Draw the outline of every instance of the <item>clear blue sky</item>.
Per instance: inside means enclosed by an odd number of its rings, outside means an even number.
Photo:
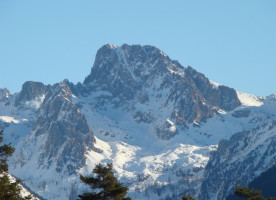
[[[57,0],[38,1],[34,0],[0,0],[0,88],[6,87],[13,92],[18,92],[25,81],[29,80],[40,81],[46,84],[51,84],[62,81],[66,78],[75,83],[82,82],[90,72],[97,50],[103,45],[108,43],[118,45],[126,43],[130,44],[153,45],[162,50],[173,59],[177,60],[184,66],[190,66],[203,73],[213,81],[232,87],[240,91],[262,96],[276,92],[276,0],[249,0],[213,1],[199,0],[195,1],[177,0],[172,1],[154,0],[141,0],[137,1],[123,0],[110,1],[104,0],[99,1],[89,0]]]

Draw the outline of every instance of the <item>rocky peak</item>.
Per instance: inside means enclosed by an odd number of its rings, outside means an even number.
[[[215,106],[227,111],[233,110],[241,104],[238,98],[236,91],[232,88],[227,87],[222,85],[216,85],[214,84],[207,78],[201,73],[198,72],[191,67],[189,66],[185,71],[187,75],[191,77],[192,78],[194,83],[197,88],[201,93],[206,100],[210,105]]]
[[[45,94],[47,87],[43,83],[39,82],[28,81],[23,84],[22,89],[16,98],[15,103],[15,105],[18,105],[27,101],[30,101],[44,94]]]
[[[94,89],[109,91],[111,93],[115,96],[121,96],[121,98],[132,99],[135,95],[134,96],[135,91],[139,90],[146,81],[160,75],[164,73],[169,64],[169,58],[163,52],[156,48],[151,46],[129,45],[122,45],[121,47],[117,47],[112,45],[106,45],[100,48],[96,56],[96,59],[91,71],[90,75],[85,79],[84,84]]]
[[[87,123],[85,116],[80,112],[75,104],[71,102],[72,93],[68,85],[67,85],[65,80],[48,88],[46,92],[44,100],[38,111],[38,115],[31,128],[31,137],[40,138],[44,138],[44,142],[40,148],[44,150],[40,157],[38,164],[41,167],[49,167],[53,165],[52,161],[56,159],[56,171],[59,172],[63,171],[70,174],[76,173],[76,170],[85,164],[85,153],[87,149],[95,149],[94,146],[95,138]],[[29,144],[32,145],[36,144]]]
[[[89,76],[85,79],[84,84],[88,85],[95,80],[101,81],[104,75],[107,79],[112,74],[114,78],[114,73],[122,73],[123,76],[127,76],[124,78],[132,78],[137,81],[144,76],[150,75],[154,72],[155,76],[158,71],[166,70],[164,63],[168,63],[169,57],[167,56],[160,50],[155,47],[147,45],[146,46],[136,45],[127,45],[125,44],[119,47],[107,44],[109,45],[105,45],[99,49],[96,55],[96,59],[93,67]],[[159,64],[163,61],[163,65]],[[160,63],[154,63],[158,61]]]
[[[166,126],[166,118],[172,118],[178,125],[186,127],[189,124],[195,121],[203,121],[213,116],[217,109],[221,109],[227,111],[232,110],[239,106],[240,102],[234,89],[223,86],[216,86],[207,78],[202,74],[190,67],[185,68],[176,61],[170,59],[164,52],[153,46],[129,45],[125,44],[119,47],[112,45],[104,45],[97,53],[95,61],[90,74],[85,80],[83,86],[82,95],[86,96],[90,94],[100,94],[94,102],[99,101],[98,105],[104,105],[104,102],[113,103],[115,107],[128,105],[128,109],[135,109],[137,102],[148,106],[150,111],[150,104],[160,104],[160,109],[153,111],[157,113],[162,110],[170,108],[171,116],[164,116],[164,124],[156,129],[161,138],[168,138],[178,132],[176,131],[168,137],[168,133],[160,133],[160,130],[166,130],[161,127]],[[137,109],[133,117],[137,120],[137,112],[145,120],[145,115],[149,116],[149,112],[146,114]]]
[[[11,95],[10,91],[6,88],[2,89],[0,87],[0,101],[4,101],[3,102],[8,100],[8,99]]]
[[[224,110],[231,110],[240,105],[240,103],[235,90],[221,85],[215,86],[202,74],[190,67],[185,68],[176,61],[171,60],[166,54],[157,48],[149,45],[144,46],[138,45],[127,45],[125,44],[119,47],[112,45],[105,45],[98,50],[95,62],[91,70],[90,75],[86,77],[84,84],[93,90],[110,92],[115,97],[119,97],[122,99],[133,99],[137,93],[145,88],[157,83],[158,90],[169,87],[170,85],[181,82],[185,82],[187,86],[194,87],[200,92],[205,100],[212,106],[216,106]]]

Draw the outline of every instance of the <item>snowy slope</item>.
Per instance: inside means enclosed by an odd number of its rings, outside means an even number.
[[[24,197],[30,196],[31,198],[31,200],[40,200],[39,198],[34,196],[34,194],[33,194],[26,188],[21,184],[19,184],[20,190],[21,188],[20,195],[21,197],[26,198]],[[16,178],[9,174],[9,178],[12,183],[14,183],[16,180]]]
[[[213,152],[209,162],[205,170],[204,178],[199,199],[225,199],[230,194],[234,192],[234,188],[236,184],[243,185],[247,185],[255,178],[268,169],[276,165],[276,148],[275,150],[276,142],[276,131],[275,127],[276,123],[275,100],[275,94],[263,99],[262,104],[256,102],[256,97],[253,97],[254,106],[252,108],[248,107],[246,109],[250,111],[251,120],[248,122],[254,126],[248,130],[243,130],[235,134],[228,140],[223,140],[219,143],[217,152]],[[249,95],[250,99],[252,100],[252,95]],[[255,108],[256,104],[261,106]]]
[[[263,105],[263,100],[265,99],[261,97],[257,97],[253,95],[245,93],[237,92],[238,97],[240,101],[243,104],[241,105],[248,106],[259,106]]]
[[[87,166],[81,169],[81,173],[87,174],[91,173],[93,168],[96,163],[101,162],[107,163],[112,162],[120,180],[127,182],[130,187],[129,195],[134,199],[160,199],[168,197],[173,198],[171,195],[176,193],[181,194],[186,191],[192,193],[196,193],[200,186],[204,169],[209,159],[210,152],[216,150],[218,142],[222,139],[228,139],[235,133],[244,130],[251,130],[255,125],[251,122],[255,116],[238,118],[234,113],[252,108],[250,107],[242,106],[231,112],[222,112],[209,119],[205,122],[197,122],[190,124],[188,128],[183,130],[171,121],[179,133],[169,140],[161,140],[153,134],[152,128],[155,124],[137,124],[135,120],[131,120],[131,115],[128,111],[113,109],[109,106],[108,111],[91,112],[88,105],[82,101],[82,111],[85,115],[91,128],[97,139],[95,144],[98,148],[103,149],[103,153],[89,152],[87,156]],[[150,108],[156,105],[149,105]],[[256,108],[252,107],[253,111]]]

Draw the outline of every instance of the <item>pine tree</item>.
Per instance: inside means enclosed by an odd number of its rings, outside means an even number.
[[[260,190],[249,189],[248,185],[247,187],[243,187],[238,185],[236,185],[235,190],[235,194],[241,197],[243,197],[247,200],[265,200],[267,199],[262,196],[260,195],[262,195],[262,191]],[[269,196],[268,200],[272,200],[276,198],[270,197]]]
[[[16,180],[15,182],[11,182],[11,181],[8,175],[8,166],[7,161],[8,157],[10,157],[14,151],[14,148],[9,145],[5,144],[1,146],[0,147],[0,199],[11,200],[20,200],[24,199],[20,196],[20,192],[21,188],[19,186],[20,180]],[[3,141],[3,131],[0,131],[0,145]]]
[[[93,170],[93,173],[97,174],[96,175],[96,177],[86,177],[81,175],[80,178],[85,184],[89,185],[93,189],[101,189],[101,191],[99,192],[85,193],[81,195],[79,195],[79,199],[84,200],[111,200],[109,199],[116,200],[130,200],[130,198],[124,198],[127,193],[128,189],[127,187],[123,187],[121,183],[116,179],[112,170],[112,164],[107,164],[107,166],[104,166],[100,164],[97,164]]]

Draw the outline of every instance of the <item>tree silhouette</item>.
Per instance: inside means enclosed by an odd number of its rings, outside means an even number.
[[[243,197],[247,200],[265,200],[267,199],[262,196],[260,195],[262,195],[262,191],[260,190],[249,189],[248,185],[247,187],[243,187],[238,185],[236,185],[235,190],[235,194],[241,197]],[[269,196],[268,200],[272,200],[276,198],[270,197]]]
[[[8,169],[7,158],[11,156],[15,149],[8,144],[5,144],[0,146],[0,199],[7,200],[19,200],[28,199],[32,198],[30,196],[23,198],[20,194],[21,189],[19,185],[20,181],[21,180],[16,180],[15,182],[11,182],[11,181],[8,174]],[[3,141],[3,132],[1,129],[0,134],[0,143],[4,142]]]
[[[81,175],[80,178],[83,182],[91,187],[91,189],[98,189],[97,192],[85,193],[81,195],[79,195],[79,199],[84,200],[111,200],[109,199],[116,200],[130,200],[130,198],[124,198],[127,193],[128,189],[127,187],[123,187],[121,183],[116,179],[112,170],[112,164],[107,164],[107,166],[104,166],[100,164],[97,164],[93,170],[93,173],[96,174],[96,177],[90,176],[91,177],[86,177]]]

